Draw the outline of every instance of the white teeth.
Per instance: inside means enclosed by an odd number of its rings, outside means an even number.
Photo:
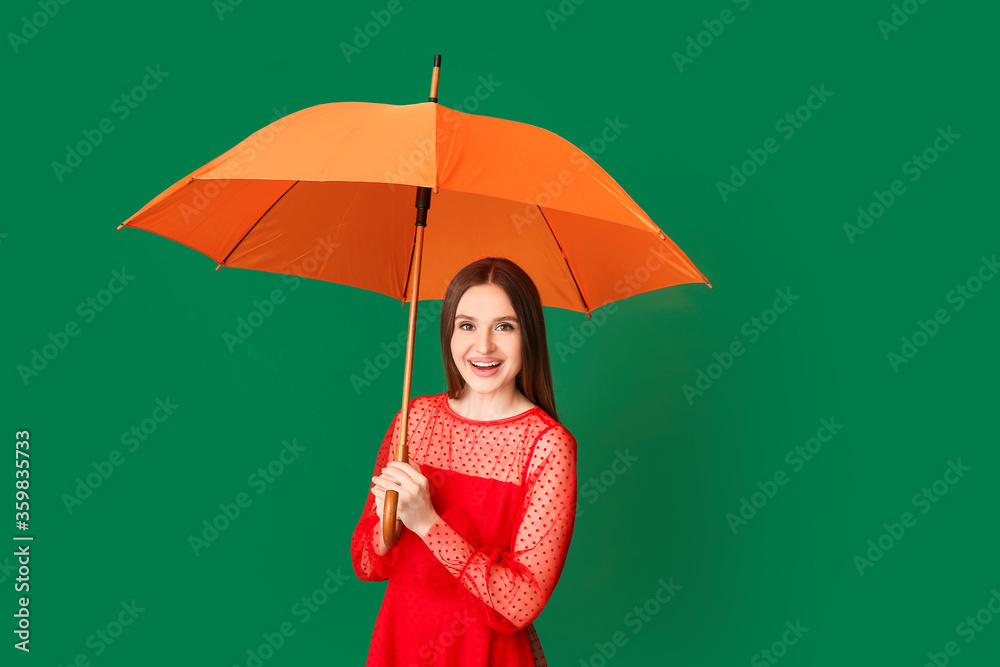
[[[484,368],[489,368],[497,366],[502,362],[497,362],[485,363],[470,361],[470,363],[477,367]]]

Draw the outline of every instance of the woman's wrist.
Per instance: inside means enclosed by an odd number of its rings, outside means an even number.
[[[425,525],[417,527],[414,531],[421,539],[424,539],[426,535],[429,531],[438,521],[440,517],[435,511]]]

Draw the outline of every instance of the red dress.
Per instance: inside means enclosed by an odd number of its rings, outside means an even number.
[[[379,558],[375,547],[382,534],[371,492],[351,540],[352,565],[362,581],[389,580],[375,624],[366,665],[378,667],[522,667],[547,665],[532,623],[548,600],[560,576],[572,536],[576,509],[576,442],[572,435],[538,406],[509,418],[486,421],[472,420],[459,416],[447,405],[447,394],[414,398],[409,406],[408,454],[429,480],[431,499],[439,518],[423,539],[404,527],[398,545]],[[382,441],[373,475],[379,476],[399,438],[400,410]]]

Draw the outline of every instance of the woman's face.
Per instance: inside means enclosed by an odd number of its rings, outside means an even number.
[[[504,290],[496,285],[488,284],[474,286],[465,291],[458,304],[454,329],[451,340],[451,349],[454,362],[471,390],[483,394],[490,394],[506,388],[508,384],[514,381],[521,368],[521,324],[517,321],[514,309]],[[478,368],[471,362],[480,362],[484,365],[499,363],[496,367]]]

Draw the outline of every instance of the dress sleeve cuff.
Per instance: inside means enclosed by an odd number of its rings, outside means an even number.
[[[373,576],[378,580],[385,580],[388,576],[390,567],[395,563],[397,549],[391,549],[381,556],[379,554],[379,548],[382,544],[381,522],[376,515],[372,515],[370,528],[368,532],[369,536],[369,543],[370,551],[368,552]]]

